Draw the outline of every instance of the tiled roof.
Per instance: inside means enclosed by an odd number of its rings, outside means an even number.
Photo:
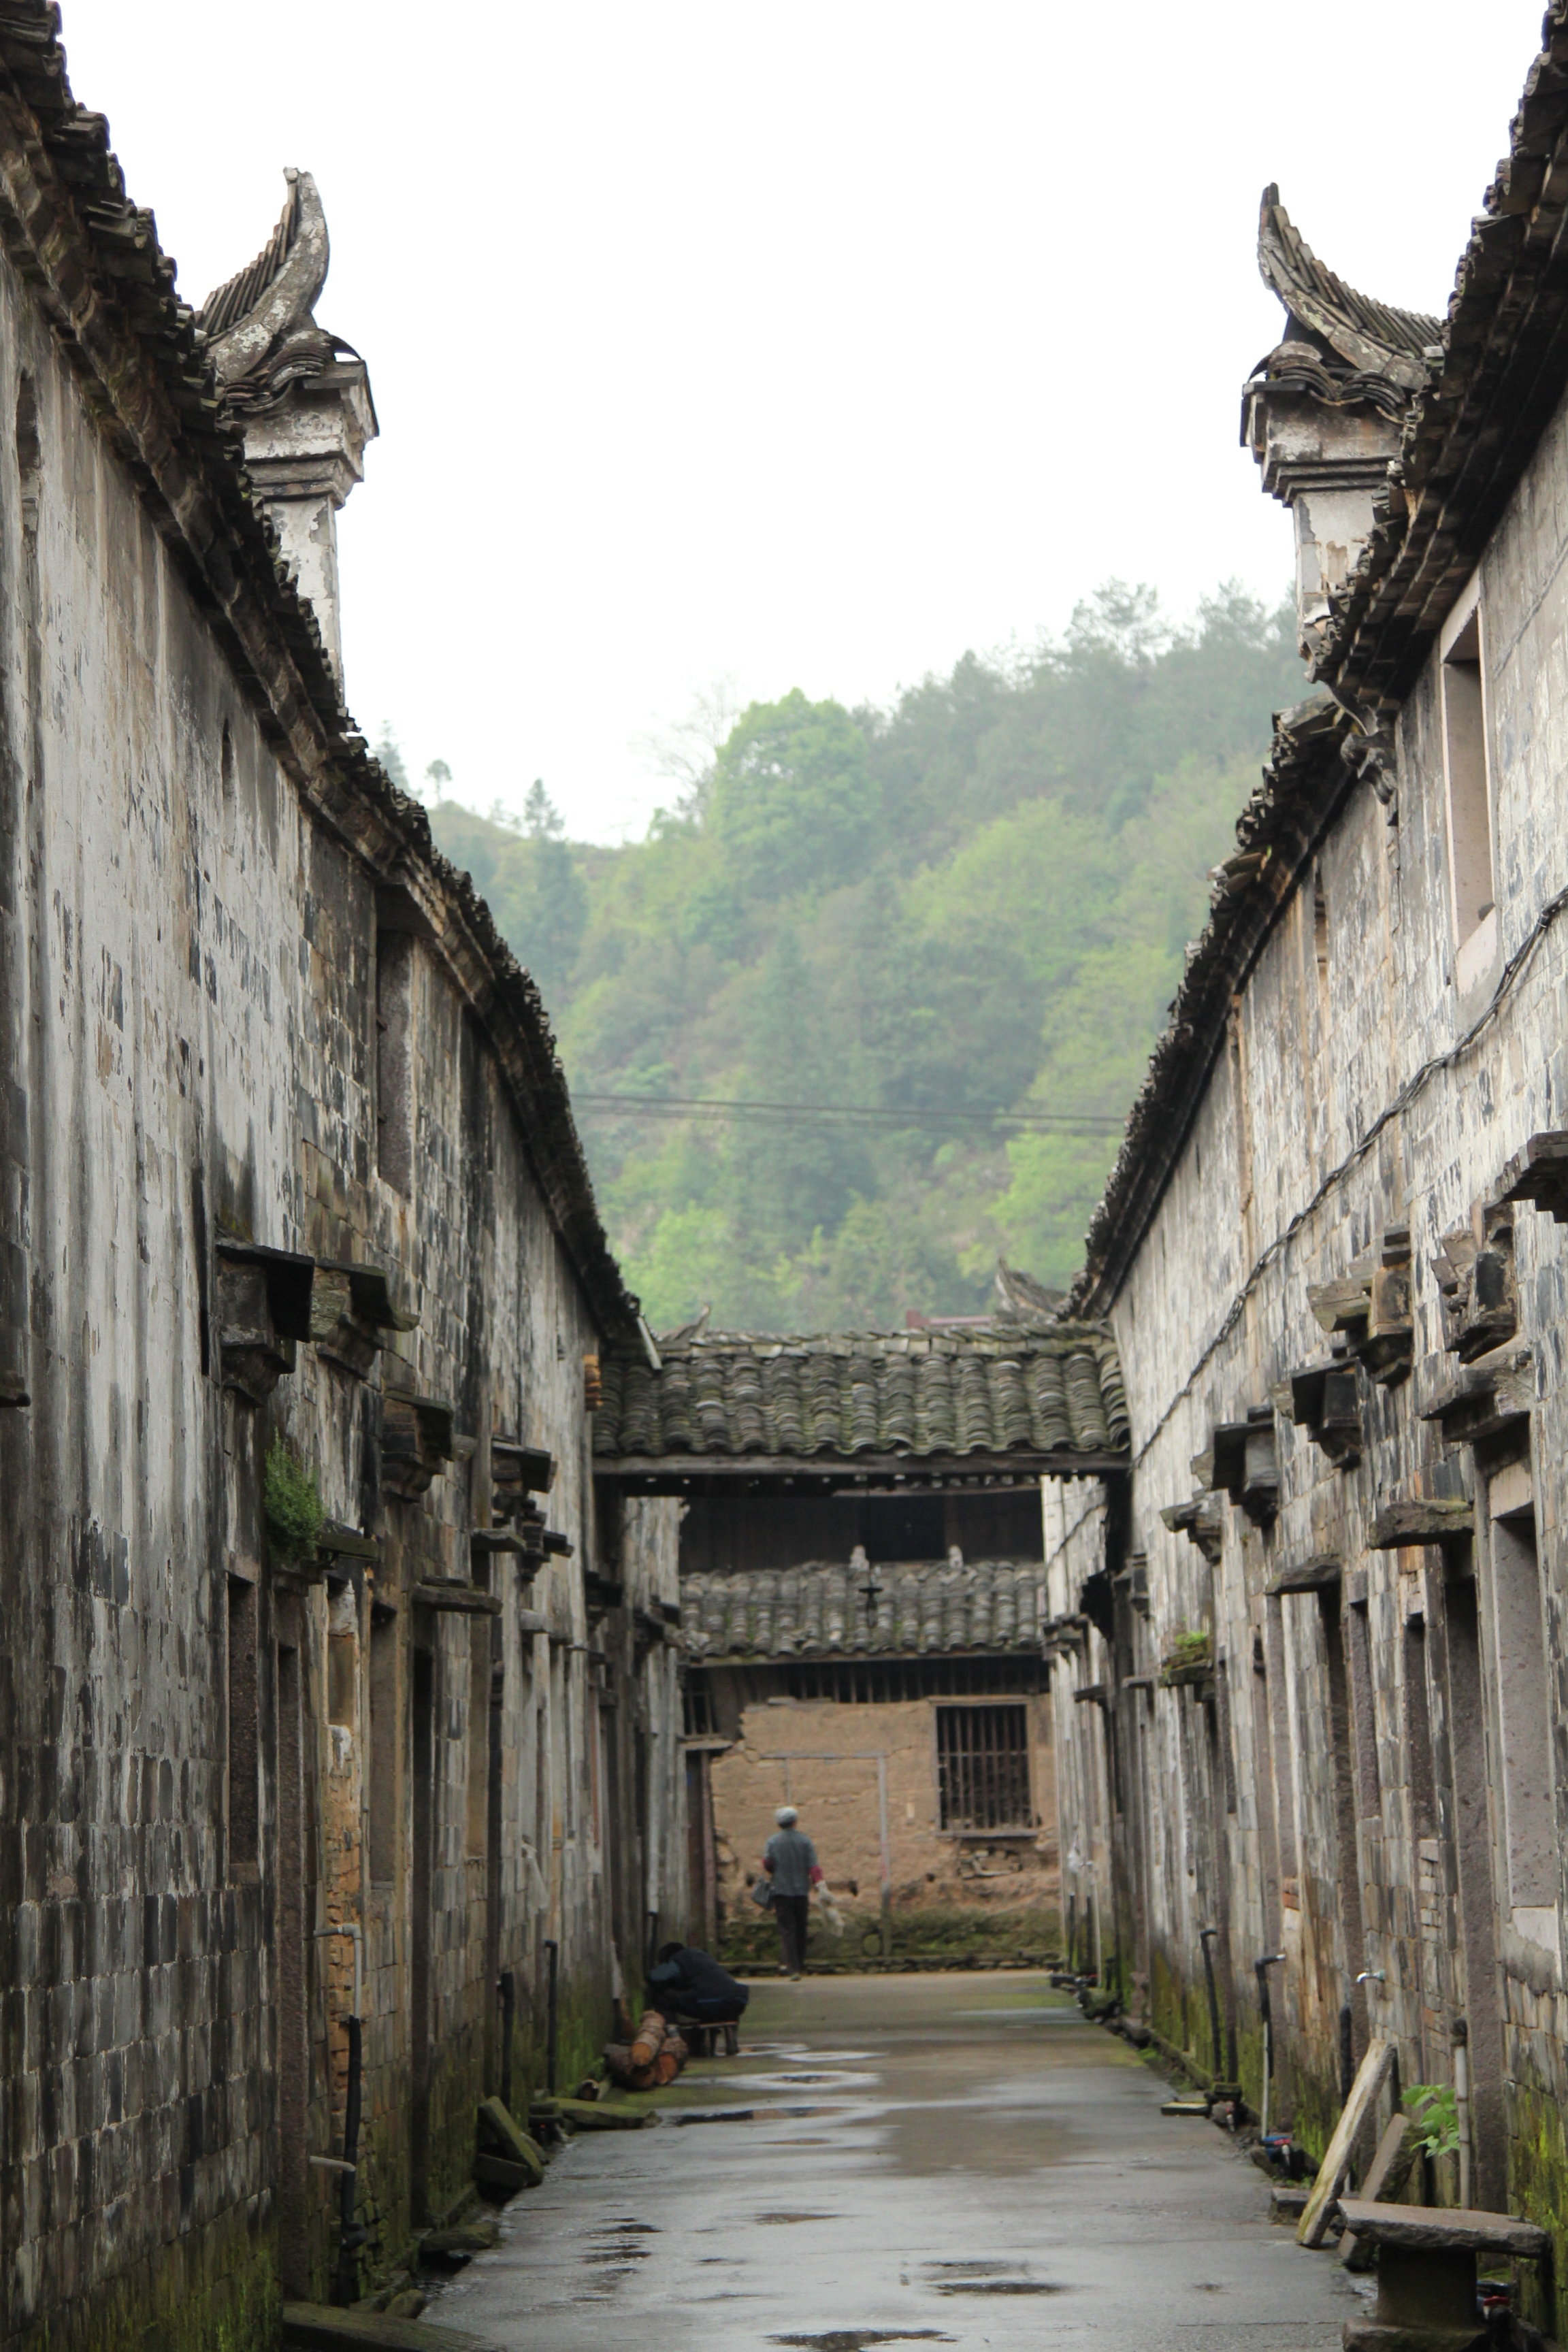
[[[1425,388],[1430,373],[1423,354],[1438,342],[1441,328],[1436,317],[1406,312],[1363,296],[1320,262],[1295,228],[1279,199],[1277,186],[1264,191],[1260,213],[1258,258],[1260,272],[1291,315],[1327,341],[1332,351],[1357,371],[1384,376],[1406,394]]]
[[[193,595],[209,615],[276,755],[321,823],[387,885],[409,889],[436,929],[511,1091],[535,1172],[582,1284],[606,1335],[636,1328],[638,1314],[603,1230],[552,1035],[536,987],[506,944],[471,882],[436,851],[424,809],[393,785],[345,710],[310,606],[280,561],[279,538],[251,483],[192,309],[177,294],[175,262],[161,249],[153,213],[130,200],[104,117],[78,103],[69,86],[54,0],[0,0],[0,241],[52,326],[107,443],[127,465]]]
[[[860,1454],[923,1456],[1029,1453],[1096,1455],[1126,1449],[1129,1418],[1114,1342],[1101,1328],[1079,1323],[1032,1328],[998,1321],[978,1328],[779,1338],[725,1333],[659,1339],[660,1370],[619,1352],[604,1365],[604,1401],[595,1421],[595,1454],[624,1459],[656,1459],[677,1455],[849,1459]]]
[[[1373,531],[1353,572],[1330,597],[1331,621],[1313,671],[1352,702],[1388,714],[1409,692],[1435,636],[1472,571],[1568,387],[1568,290],[1562,264],[1568,236],[1568,0],[1552,0],[1503,157],[1463,252],[1425,384],[1409,404],[1387,491],[1375,504]]]
[[[731,1658],[1009,1652],[1038,1649],[1047,1606],[1045,1566],[1035,1561],[897,1563],[870,1568],[858,1554],[847,1563],[809,1563],[791,1570],[688,1575],[681,1581],[681,1633],[687,1654],[693,1662]]]

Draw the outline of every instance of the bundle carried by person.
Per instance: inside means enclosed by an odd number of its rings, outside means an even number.
[[[629,2043],[613,2042],[604,2048],[604,2068],[612,2080],[631,2090],[643,2091],[661,2087],[672,2082],[688,2063],[689,2050],[683,2036],[654,2008],[645,2011],[634,2038]]]

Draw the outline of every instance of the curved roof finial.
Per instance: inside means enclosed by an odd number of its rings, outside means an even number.
[[[1436,317],[1397,310],[1360,294],[1321,263],[1299,234],[1280,201],[1277,184],[1265,188],[1261,201],[1258,253],[1260,274],[1294,320],[1326,341],[1332,352],[1358,371],[1382,376],[1409,394],[1426,388],[1430,373],[1425,353],[1441,342],[1442,324]]]
[[[289,188],[281,216],[268,241],[253,261],[208,295],[195,320],[206,336],[219,388],[225,392],[259,365],[286,336],[314,325],[312,312],[329,271],[330,247],[323,209],[310,173],[290,167],[284,173]]]

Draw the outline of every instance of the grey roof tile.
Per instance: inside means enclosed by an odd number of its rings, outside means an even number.
[[[781,1337],[737,1332],[684,1336],[660,1342],[661,1370],[625,1349],[607,1355],[603,1367],[603,1402],[595,1422],[595,1451],[600,1457],[743,1456],[853,1458],[856,1454],[996,1454],[1017,1451],[1092,1454],[1123,1451],[1128,1444],[1128,1411],[1114,1341],[1100,1325],[1064,1322],[1030,1328],[1001,1320],[955,1330]]]
[[[725,1660],[1024,1652],[1037,1649],[1046,1609],[1046,1567],[1036,1561],[1000,1560],[966,1563],[954,1552],[945,1561],[886,1564],[872,1570],[858,1551],[847,1564],[811,1562],[788,1570],[697,1573],[681,1579],[682,1639],[693,1663]]]

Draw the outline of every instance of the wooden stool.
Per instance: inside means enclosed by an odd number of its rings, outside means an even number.
[[[1347,2321],[1343,2332],[1344,2352],[1484,2352],[1489,2337],[1477,2304],[1477,2255],[1538,2260],[1549,2251],[1547,2231],[1529,2221],[1486,2211],[1419,2208],[1345,2198],[1340,2203],[1347,2231],[1378,2249],[1378,2296],[1372,2319]]]

